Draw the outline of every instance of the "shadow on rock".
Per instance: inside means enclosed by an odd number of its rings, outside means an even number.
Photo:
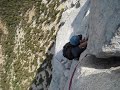
[[[85,59],[81,61],[81,66],[86,67],[98,69],[108,69],[112,67],[116,67],[120,66],[120,57],[115,57],[107,58],[103,59],[97,58],[94,56],[86,56],[88,57],[84,58]]]

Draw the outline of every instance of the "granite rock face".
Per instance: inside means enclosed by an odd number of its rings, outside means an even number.
[[[90,10],[89,19],[88,24],[89,22],[89,30],[88,28],[89,37],[88,46],[86,52],[81,54],[81,57],[79,61],[80,63],[77,68],[73,78],[72,80],[71,90],[119,90],[120,86],[120,81],[119,76],[120,78],[120,71],[119,73],[120,67],[120,58],[115,56],[120,56],[120,32],[120,16],[120,1],[118,0],[91,0]],[[83,57],[87,54],[90,54],[85,57]]]
[[[54,59],[52,63],[53,67],[53,70],[52,75],[53,75],[51,84],[49,90],[119,90],[120,88],[120,57],[115,57],[120,55],[120,27],[119,29],[120,23],[120,17],[119,19],[120,13],[120,1],[118,0],[80,0],[80,7],[78,8],[73,7],[68,9],[64,12],[62,17],[61,22],[64,22],[64,25],[61,26],[59,31],[57,35],[56,42]],[[62,55],[61,51],[65,43],[69,41],[70,37],[77,34],[82,34],[84,38],[85,37],[88,37],[88,46],[86,50],[80,55],[79,63],[73,76],[73,79],[72,76],[73,72],[78,62],[74,60],[70,62],[70,61],[65,59]],[[70,83],[72,77],[72,82],[70,86]],[[69,0],[72,1],[77,1],[75,0]]]
[[[89,53],[96,56],[100,58],[105,58],[113,56],[120,56],[120,0],[91,0],[90,12],[89,27],[89,40],[88,45]]]
[[[68,90],[64,88],[67,87],[68,82],[70,75],[71,75],[74,68],[77,62],[76,60],[70,61],[63,57],[62,53],[62,49],[65,44],[69,41],[70,37],[76,34],[81,34],[85,37],[87,35],[88,29],[88,21],[87,23],[88,17],[88,13],[87,13],[89,10],[90,0],[86,1],[88,0],[79,0],[80,1],[79,4],[80,2],[80,7],[76,8],[76,4],[78,4],[78,0],[68,0],[66,3],[66,6],[69,8],[64,12],[63,12],[61,20],[61,23],[65,22],[64,23],[60,28],[60,29],[57,34],[56,40],[55,51],[54,58],[52,64],[53,68],[52,75],[52,80],[50,85],[49,90],[65,90],[63,89]],[[69,6],[74,3],[75,4],[74,7],[69,7]]]
[[[111,58],[103,59],[99,59],[94,56],[90,56],[92,55],[88,56],[84,58],[81,61],[76,70],[74,76],[72,80],[71,90],[119,90],[120,88],[120,58],[113,57]],[[65,89],[65,90],[69,90],[67,89],[69,88]]]
[[[89,24],[88,33],[89,38],[87,50],[83,53],[81,54],[80,58],[79,63],[72,79],[71,90],[119,90],[120,88],[120,71],[119,73],[120,67],[120,58],[115,56],[119,56],[120,54],[120,31],[120,5],[120,1],[118,0],[91,0],[90,9],[89,19],[88,24]],[[70,90],[68,89],[70,85],[69,83],[71,78],[71,77],[70,77],[68,81],[68,86],[65,87],[65,90]],[[88,54],[86,57],[84,56],[87,54]]]

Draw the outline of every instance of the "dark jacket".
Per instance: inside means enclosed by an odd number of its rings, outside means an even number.
[[[78,46],[74,47],[71,49],[71,52],[73,56],[75,59],[79,59],[80,55],[86,48],[81,48]]]
[[[80,55],[86,48],[80,48],[79,45],[74,46],[69,43],[71,42],[69,42],[65,44],[63,48],[63,56],[70,60],[75,59],[79,59]],[[78,35],[80,40],[82,39],[82,35]]]

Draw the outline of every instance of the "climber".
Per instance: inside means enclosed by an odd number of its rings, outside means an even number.
[[[82,39],[82,35],[74,35],[76,36],[72,36],[69,42],[64,45],[63,50],[63,56],[70,60],[75,59],[75,60],[79,60],[80,54],[86,49],[87,45],[88,38],[84,39],[86,38]]]

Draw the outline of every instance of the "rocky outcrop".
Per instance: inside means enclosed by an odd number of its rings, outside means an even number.
[[[115,57],[104,59],[99,59],[94,56],[89,55],[87,56],[80,61],[80,63],[77,68],[73,78],[72,81],[71,90],[119,90],[120,86],[120,71],[119,73],[120,67],[120,58]],[[67,90],[69,89],[64,89]]]
[[[89,40],[88,45],[89,53],[96,56],[100,58],[104,58],[114,56],[120,56],[120,27],[119,29],[120,25],[120,1],[118,0],[112,1],[114,0],[91,0],[91,4],[90,17],[89,26],[90,24],[89,35]]]
[[[51,71],[52,71],[52,67],[51,62],[53,56],[54,55],[50,54],[48,55],[47,56],[47,57],[40,66],[37,70],[36,76],[35,77],[30,88],[28,89],[31,90],[47,90],[50,84],[52,76]]]

